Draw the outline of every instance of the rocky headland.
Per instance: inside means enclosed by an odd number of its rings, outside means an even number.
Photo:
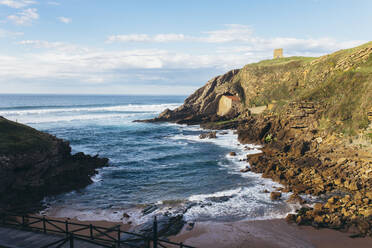
[[[267,60],[245,66],[214,78],[186,99],[183,105],[173,110],[167,109],[156,118],[145,122],[173,122],[181,124],[198,124],[209,129],[236,129],[241,143],[254,143],[265,144],[261,154],[252,155],[247,158],[251,170],[285,185],[281,191],[294,192],[289,201],[298,202],[304,206],[294,215],[288,215],[287,220],[298,224],[347,230],[358,236],[372,235],[372,58],[372,41],[359,47],[340,51],[319,58],[293,57]],[[217,115],[220,100],[223,95],[240,97],[240,108],[222,116]],[[314,205],[309,205],[301,198],[300,194],[309,194],[319,196],[320,202]],[[273,194],[273,200],[280,198],[280,191]]]
[[[30,212],[40,209],[41,205],[41,201],[44,197],[82,188],[92,183],[91,178],[96,172],[96,168],[102,167],[108,165],[108,159],[95,156],[86,155],[83,153],[71,154],[71,148],[68,142],[46,133],[38,131],[30,127],[0,117],[0,210]]]

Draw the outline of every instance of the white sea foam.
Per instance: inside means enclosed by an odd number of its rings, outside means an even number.
[[[241,173],[240,170],[251,165],[245,160],[247,155],[261,153],[260,149],[263,146],[252,144],[243,145],[238,142],[237,135],[231,130],[227,131],[217,131],[217,139],[200,139],[198,135],[186,135],[182,134],[169,138],[175,140],[185,140],[195,142],[209,142],[223,147],[227,147],[236,153],[236,156],[231,156],[228,152],[225,157],[230,160],[230,163],[225,163],[221,161],[218,163],[221,167],[228,168],[230,174],[238,174],[250,181],[255,182],[255,185],[247,186],[229,190],[217,192],[209,194],[194,195],[188,198],[189,201],[196,202],[200,204],[189,209],[185,215],[186,220],[211,219],[227,216],[231,216],[240,217],[252,220],[259,219],[265,219],[282,218],[299,207],[297,204],[289,204],[285,202],[289,195],[288,193],[283,193],[282,201],[272,202],[269,195],[264,191],[274,191],[276,187],[281,187],[281,185],[269,179],[262,178],[261,175],[253,172]],[[209,198],[218,198],[225,197],[225,200],[218,202],[211,202]],[[201,131],[200,127],[188,127],[185,129],[196,131]]]
[[[293,212],[297,206],[288,204],[284,200],[288,198],[288,194],[283,194],[282,200],[273,203],[270,199],[270,195],[264,192],[264,190],[274,190],[273,186],[268,183],[264,184],[258,184],[252,187],[240,187],[236,189],[218,192],[213,194],[199,195],[195,195],[189,198],[189,200],[198,202],[200,204],[193,207],[188,210],[185,215],[186,220],[200,220],[224,218],[229,217],[242,218],[250,220],[264,219],[281,218],[285,217],[289,212]],[[217,201],[222,197],[226,198],[221,201]]]
[[[55,113],[72,112],[114,112],[118,111],[133,112],[160,112],[167,108],[173,109],[179,106],[181,104],[173,103],[168,104],[162,104],[138,105],[132,104],[115,106],[99,107],[93,107],[61,108],[39,109],[12,110],[1,110],[0,115],[18,115],[39,114]]]
[[[104,107],[90,107],[68,108],[35,109],[27,110],[6,110],[0,111],[0,115],[14,121],[18,121],[24,123],[42,123],[65,122],[76,121],[108,119],[123,119],[127,120],[133,118],[140,118],[141,115],[145,115],[151,113],[159,113],[166,108],[173,109],[180,105],[172,102],[171,104],[134,105],[131,104],[127,105]]]
[[[261,219],[265,219],[282,218],[299,207],[298,205],[285,203],[285,200],[289,197],[289,193],[284,193],[281,200],[273,202],[270,198],[270,194],[264,193],[266,190],[273,191],[281,185],[269,179],[261,178],[261,175],[252,172],[242,173],[239,171],[249,165],[245,160],[247,154],[260,153],[261,146],[252,144],[244,145],[240,144],[237,140],[237,135],[230,131],[225,132],[227,131],[217,131],[217,139],[200,139],[198,135],[201,130],[198,126],[183,126],[178,125],[181,130],[188,131],[192,131],[190,135],[181,134],[167,138],[180,142],[210,142],[222,147],[226,147],[230,150],[236,152],[236,156],[225,155],[230,162],[229,164],[222,161],[218,163],[222,168],[228,169],[229,173],[238,174],[247,179],[248,184],[244,186],[240,186],[236,188],[207,194],[199,194],[188,197],[185,201],[194,203],[196,204],[188,209],[184,216],[187,221],[218,219],[221,218],[234,218],[254,220]],[[156,203],[159,208],[149,215],[143,216],[140,207],[125,209],[110,207],[102,209],[86,208],[77,205],[71,206],[61,206],[57,208],[51,208],[46,211],[50,216],[76,218],[80,220],[86,220],[131,221],[135,224],[143,223],[150,219],[154,215],[168,211],[177,213],[178,207],[169,207],[162,200]],[[102,180],[101,173],[91,179],[98,184]],[[102,173],[106,170],[116,170],[122,168],[108,167],[102,169]],[[132,217],[128,220],[122,217],[125,212]],[[173,124],[164,124],[167,125],[175,125]]]

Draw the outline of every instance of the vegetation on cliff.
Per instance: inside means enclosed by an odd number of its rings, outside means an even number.
[[[232,71],[212,79],[185,100],[184,105],[172,111],[168,109],[152,121],[171,121],[179,123],[198,124],[208,128],[237,128],[239,140],[243,143],[264,143],[263,153],[248,158],[252,171],[262,173],[264,177],[268,177],[285,185],[284,191],[292,191],[295,199],[301,194],[321,195],[329,200],[314,206],[306,206],[296,214],[287,218],[298,223],[338,229],[354,230],[359,235],[372,235],[372,147],[371,142],[372,124],[372,41],[359,47],[343,50],[317,58],[293,57],[267,60],[245,66],[241,69]],[[219,97],[226,94],[238,95],[242,101],[240,112],[234,116],[222,117],[216,115]],[[263,113],[251,114],[250,107],[267,106]]]
[[[4,118],[0,118],[0,137],[1,135],[0,144],[0,148],[1,154],[7,155],[10,154],[16,154],[16,153],[29,151],[36,152],[48,151],[51,147],[52,141],[53,140],[51,136],[45,133],[40,132],[32,128],[18,123],[12,122]]]

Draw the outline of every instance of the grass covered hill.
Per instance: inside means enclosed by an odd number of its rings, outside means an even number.
[[[200,124],[204,127],[213,129],[236,128],[240,143],[263,143],[262,153],[247,156],[249,170],[260,173],[265,177],[270,178],[284,185],[283,192],[293,192],[291,199],[304,207],[296,215],[287,215],[287,220],[302,224],[353,231],[358,235],[372,235],[372,143],[372,41],[354,48],[343,50],[317,58],[299,57],[290,57],[263,61],[247,65],[240,69],[233,70],[212,79],[185,100],[184,104],[175,110],[165,110],[159,117],[149,121],[167,121],[190,124]],[[239,110],[228,116],[217,116],[219,101],[223,95],[239,95],[241,103]],[[321,196],[328,201],[311,206],[305,204],[300,194]]]
[[[368,127],[368,113],[372,107],[372,41],[359,47],[339,51],[332,54],[317,58],[301,57],[292,57],[279,59],[267,60],[244,66],[231,81],[235,89],[240,89],[239,93],[246,107],[266,105],[273,103],[275,107],[273,112],[279,113],[289,106],[289,102],[309,101],[318,103],[323,111],[322,118],[325,124],[324,128],[329,128],[333,131],[338,131],[353,135],[359,129],[364,129]]]
[[[54,137],[45,133],[40,132],[28,126],[18,123],[10,121],[0,116],[0,153],[6,155],[10,154],[14,154],[22,152],[29,152],[48,151],[51,147],[52,144],[55,139]]]
[[[368,129],[372,113],[372,41],[363,45],[350,49],[341,50],[331,54],[319,57],[291,57],[267,60],[247,65],[240,69],[230,71],[223,75],[214,78],[187,98],[182,106],[172,111],[168,110],[163,112],[160,116],[152,121],[170,121],[193,124],[211,122],[215,122],[219,118],[215,116],[217,111],[219,98],[224,94],[239,95],[242,103],[242,108],[239,116],[244,119],[247,115],[250,107],[269,106],[272,114],[281,115],[291,109],[294,103],[305,102],[316,102],[318,114],[316,119],[325,131],[342,133],[350,136],[357,135],[362,130]],[[368,136],[372,132],[366,131],[364,135]],[[232,119],[238,116],[228,117]]]

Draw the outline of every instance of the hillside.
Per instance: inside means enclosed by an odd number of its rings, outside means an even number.
[[[167,121],[190,124],[200,124],[207,128],[237,128],[239,140],[243,143],[260,143],[265,145],[262,154],[247,157],[250,169],[285,185],[284,191],[293,192],[292,200],[303,203],[299,194],[310,194],[322,197],[325,201],[315,206],[304,205],[304,208],[295,215],[288,216],[288,220],[303,224],[340,229],[358,230],[358,235],[371,234],[372,222],[372,137],[372,41],[361,46],[336,52],[319,58],[293,57],[269,60],[247,65],[242,68],[214,78],[186,99],[184,104],[175,110],[166,110],[156,118],[148,122]],[[241,101],[240,110],[228,116],[218,116],[219,100],[224,95],[238,95]]]
[[[198,122],[208,122],[217,111],[219,97],[224,94],[240,95],[243,106],[241,114],[245,115],[249,107],[267,105],[273,102],[275,107],[272,112],[280,114],[288,107],[290,102],[313,101],[321,105],[322,113],[321,119],[325,129],[331,128],[331,131],[338,131],[348,134],[355,135],[358,129],[365,129],[368,125],[368,113],[372,107],[372,41],[359,47],[339,51],[332,54],[317,58],[299,57],[292,57],[279,59],[267,60],[245,66],[241,69],[231,71],[223,75],[214,78],[186,99],[184,105],[174,111],[163,113],[158,120],[167,120],[183,122],[186,120]]]
[[[95,169],[107,165],[108,160],[104,158],[93,157],[80,153],[72,155],[69,143],[46,133],[38,131],[25,125],[10,121],[0,116],[0,210],[21,210],[32,211],[32,209],[40,207],[40,201],[46,196],[67,192],[73,190],[87,186],[91,181],[90,177],[95,174]]]

